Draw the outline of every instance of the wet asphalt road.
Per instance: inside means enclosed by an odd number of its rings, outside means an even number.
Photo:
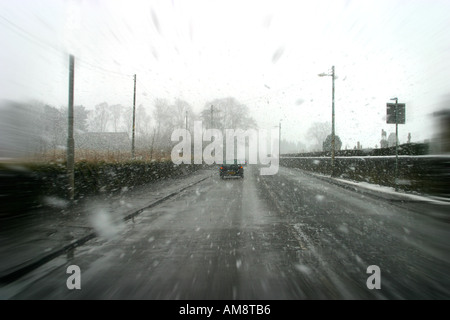
[[[114,226],[115,236],[109,239],[95,238],[79,248],[69,260],[62,256],[45,265],[15,284],[13,299],[252,299],[450,299],[450,222],[434,217],[448,211],[448,206],[414,202],[387,201],[345,189],[292,169],[281,168],[277,176],[260,176],[258,170],[249,166],[244,179],[221,180],[216,174],[154,208],[144,211],[131,222]],[[70,265],[78,265],[81,271],[81,290],[69,290],[66,285],[67,275],[66,268]],[[368,289],[366,282],[369,276],[366,269],[371,265],[379,266],[381,273],[381,289]]]

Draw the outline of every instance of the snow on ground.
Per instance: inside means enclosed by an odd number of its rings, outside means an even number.
[[[405,199],[419,201],[428,202],[432,202],[438,204],[450,205],[450,199],[438,197],[423,195],[418,195],[395,191],[395,188],[376,184],[372,184],[367,182],[362,182],[352,181],[340,178],[333,178],[328,175],[307,171],[302,170],[302,171],[315,176],[322,178],[326,178],[332,180],[334,180],[338,182],[356,186],[365,189],[387,194],[404,197]],[[291,169],[301,170],[302,169],[292,168]]]
[[[398,155],[398,158],[446,158],[450,159],[450,154],[431,154],[427,155]],[[383,158],[396,158],[396,156],[394,155],[381,156],[365,155],[362,155],[358,156],[335,156],[335,158],[349,159],[350,158],[368,159]],[[315,159],[324,160],[329,159],[332,157],[326,156],[283,156],[279,159]]]

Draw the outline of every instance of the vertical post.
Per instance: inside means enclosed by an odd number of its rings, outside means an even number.
[[[188,127],[188,112],[186,109],[185,114],[185,138],[184,136],[185,140],[186,141],[187,141]]]
[[[332,152],[331,156],[332,160],[332,176],[335,176],[335,68],[336,67],[332,66],[332,139],[331,144],[332,148]]]
[[[280,159],[281,157],[281,119],[279,122],[279,151],[278,158]],[[278,161],[280,162],[280,160]]]
[[[395,191],[398,191],[398,98],[395,99],[395,104],[396,130],[396,143],[395,152],[396,156],[395,167]]]
[[[135,159],[135,110],[136,92],[136,73],[134,76],[134,86],[133,105],[133,113],[132,130],[132,159]]]
[[[212,130],[213,126],[213,105],[211,105],[211,122],[210,127]]]
[[[68,111],[68,129],[67,152],[67,165],[68,183],[69,199],[72,204],[74,197],[74,141],[73,134],[74,112],[74,56],[70,54],[69,63],[69,88]]]
[[[211,105],[211,127],[209,128],[213,129],[214,127],[214,120],[213,111],[214,113],[213,109],[213,105]],[[212,156],[215,156],[215,150],[214,148],[212,152]]]
[[[184,139],[186,139],[183,141],[187,141],[188,129],[188,112],[186,109],[185,114],[185,135]],[[191,145],[191,156],[193,153],[193,148]]]

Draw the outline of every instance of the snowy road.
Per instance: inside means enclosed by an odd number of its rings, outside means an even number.
[[[10,288],[14,293],[13,299],[440,299],[450,299],[450,230],[448,222],[434,217],[448,211],[448,207],[430,203],[387,201],[342,188],[293,169],[281,168],[277,176],[259,176],[257,168],[247,167],[245,179],[221,180],[216,174],[157,206],[141,213],[135,219],[117,227],[118,233],[113,239],[96,238],[77,249],[70,261],[62,256],[39,268]],[[69,290],[65,284],[69,275],[65,272],[69,265],[78,265],[81,271],[81,290]],[[368,289],[366,282],[369,276],[366,269],[371,265],[379,266],[381,273],[381,289]]]

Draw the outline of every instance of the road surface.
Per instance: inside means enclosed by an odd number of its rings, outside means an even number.
[[[211,171],[211,177],[154,207],[139,214],[133,221],[113,226],[115,232],[97,237],[77,249],[71,257],[60,256],[4,289],[11,299],[279,299],[450,299],[450,229],[448,220],[439,218],[448,211],[448,206],[412,201],[390,201],[346,189],[295,169],[281,168],[276,176],[260,176],[256,167],[248,166],[245,170],[245,178],[221,180],[216,172]],[[70,275],[66,272],[69,264],[80,267],[80,289],[69,290],[66,283]],[[380,289],[369,289],[367,283],[372,274],[367,272],[368,266],[379,266],[379,278],[369,280],[372,284],[379,280]]]

